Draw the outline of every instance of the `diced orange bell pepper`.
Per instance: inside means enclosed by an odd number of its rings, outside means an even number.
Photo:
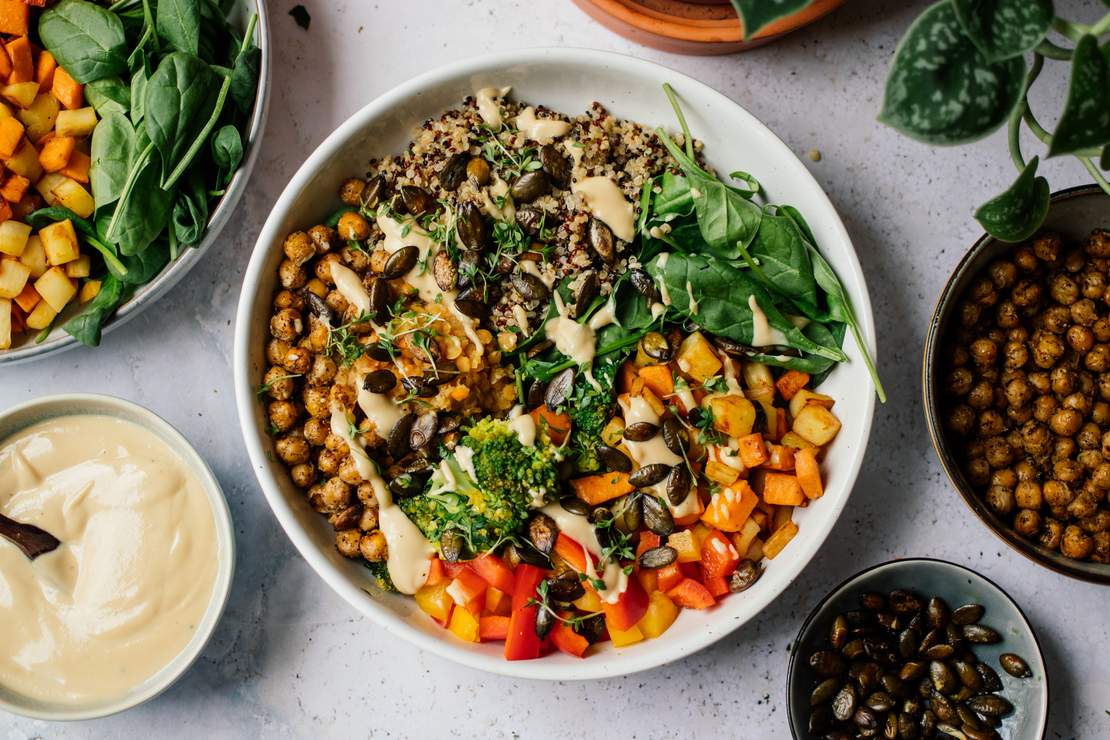
[[[578,497],[592,506],[623,496],[633,491],[635,487],[630,483],[628,473],[609,471],[570,480],[571,485]]]
[[[465,567],[454,577],[446,589],[457,605],[472,609],[476,608],[480,612],[485,604],[485,592],[488,586],[487,582],[471,568]]]
[[[535,630],[535,623],[538,606],[528,603],[536,598],[536,589],[545,576],[545,570],[522,562],[514,572],[515,579],[509,628],[505,644],[505,659],[510,660],[534,659],[540,656],[541,641]]]
[[[451,632],[464,641],[473,642],[478,642],[480,639],[480,625],[479,618],[466,609],[460,609],[456,608],[452,612],[448,628]]]
[[[659,591],[666,592],[680,583],[685,577],[680,567],[679,563],[675,562],[657,570],[657,583]]]
[[[703,522],[716,529],[727,532],[735,532],[740,530],[758,503],[758,497],[747,481],[741,479],[715,493],[701,518]]]
[[[587,551],[578,542],[561,532],[559,532],[554,549],[555,553],[568,563],[571,567],[580,572],[586,572],[586,557]],[[588,553],[596,565],[597,559],[592,553]]]
[[[714,530],[707,535],[702,545],[701,556],[701,565],[703,574],[706,578],[719,577],[727,577],[735,571],[740,561],[740,556],[733,545],[722,532]]]
[[[5,174],[2,185],[0,185],[0,197],[11,203],[16,203],[20,201],[27,192],[30,185],[29,179],[11,172]]]
[[[550,440],[556,445],[561,445],[565,440],[571,429],[571,419],[567,413],[558,413],[548,409],[546,405],[542,405],[529,413],[541,431],[546,433]]]
[[[622,647],[640,642],[644,639],[644,635],[638,626],[634,626],[627,630],[619,630],[609,624],[608,629],[609,637],[615,647]]]
[[[647,609],[649,600],[648,595],[636,579],[628,579],[627,587],[615,604],[603,603],[603,609],[609,629],[629,630],[642,618]]]
[[[640,532],[636,553],[637,562],[641,554],[649,550],[660,546],[661,542],[661,537],[654,533],[647,531]]]
[[[558,622],[551,631],[550,636],[553,643],[559,650],[575,657],[582,658],[589,646],[589,641],[583,636],[574,631],[572,627],[562,622]]]
[[[470,561],[469,566],[491,586],[507,594],[512,593],[514,586],[514,579],[512,571],[500,558],[490,553],[485,553]]]
[[[510,619],[508,616],[498,615],[486,615],[479,618],[479,637],[481,641],[496,641],[505,640],[508,634]]]
[[[76,138],[55,136],[43,145],[39,153],[39,163],[48,172],[56,172],[62,169],[67,165],[76,145]]]
[[[714,605],[715,601],[712,595],[703,584],[691,578],[684,578],[680,583],[666,592],[668,597],[676,604],[685,608],[705,609]]]
[[[433,557],[430,561],[429,573],[425,585],[435,585],[442,581],[448,580],[443,561],[437,557]]]
[[[486,592],[485,610],[491,614],[502,616],[508,616],[511,612],[511,594],[503,592],[497,588],[489,587]]]

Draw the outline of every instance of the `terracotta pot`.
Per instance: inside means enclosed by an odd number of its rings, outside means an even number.
[[[573,0],[577,6],[608,29],[638,43],[667,52],[700,55],[717,55],[744,51],[770,42],[790,32],[817,20],[843,4],[844,0],[818,0],[803,10],[764,27],[752,39],[744,40],[741,24],[728,0]]]

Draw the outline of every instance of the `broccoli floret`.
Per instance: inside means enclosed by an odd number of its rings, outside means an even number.
[[[471,555],[487,551],[506,539],[520,534],[529,515],[533,501],[555,499],[559,486],[557,465],[562,456],[559,449],[539,441],[533,446],[524,446],[507,421],[489,418],[477,422],[460,441],[458,447],[432,475],[426,493],[399,501],[402,509],[431,542],[439,548],[444,533],[457,532]]]
[[[388,571],[387,563],[383,561],[376,562],[364,561],[365,564],[375,581],[378,587],[384,591],[391,592],[395,592],[396,588],[392,581]]]
[[[570,447],[573,452],[576,470],[583,473],[596,472],[602,468],[596,449],[602,444],[601,433],[612,416],[615,402],[615,378],[620,365],[620,357],[613,359],[606,357],[605,361],[596,363],[593,374],[599,388],[594,387],[584,373],[577,373],[571,402],[566,410],[572,421]]]

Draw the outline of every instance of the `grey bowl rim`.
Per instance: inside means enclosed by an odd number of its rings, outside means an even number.
[[[787,671],[786,694],[786,707],[788,728],[794,740],[803,740],[794,731],[795,719],[794,708],[791,699],[798,670],[798,659],[802,637],[833,597],[837,595],[854,583],[880,569],[896,565],[924,563],[948,566],[970,573],[998,591],[1015,609],[1032,640],[1044,669],[1043,682],[1045,698],[1044,707],[1045,730],[1041,734],[1042,739],[1046,736],[1052,696],[1047,661],[1040,640],[1027,615],[1020,605],[1008,592],[992,579],[968,566],[938,558],[924,557],[907,557],[887,560],[869,566],[846,578],[828,591],[818,602],[803,621],[793,641]]]
[[[201,260],[219,238],[229,222],[244,193],[256,163],[263,139],[269,110],[271,81],[271,32],[269,11],[266,0],[253,0],[258,17],[257,30],[258,46],[262,53],[258,85],[247,132],[246,157],[210,214],[205,235],[199,245],[186,248],[149,282],[139,288],[131,299],[124,303],[104,325],[103,334],[108,333],[121,326],[154,304],[180,282]],[[49,337],[40,344],[31,339],[20,347],[0,351],[0,367],[9,367],[38,360],[82,345],[77,339],[54,325]]]
[[[989,234],[983,234],[975,241],[950,274],[936,302],[925,337],[922,366],[922,406],[932,446],[950,483],[979,520],[997,537],[1008,546],[1033,562],[1054,572],[1088,583],[1110,585],[1110,565],[1088,563],[1094,573],[1079,569],[1061,555],[1053,556],[1030,541],[1022,538],[999,521],[972,489],[946,445],[939,421],[939,402],[935,379],[936,353],[940,338],[940,330],[949,318],[956,305],[955,285],[969,270],[980,254],[998,241]],[[1097,184],[1072,186],[1055,192],[1050,197],[1050,208],[1063,201],[1092,196],[1110,198]],[[1021,242],[1011,245],[1017,247]]]

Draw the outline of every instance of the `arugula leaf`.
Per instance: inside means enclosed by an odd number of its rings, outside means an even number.
[[[122,21],[115,13],[85,0],[63,0],[52,8],[44,12],[39,21],[39,34],[44,46],[75,81],[85,83],[123,73],[127,70],[127,41]]]
[[[194,55],[198,55],[200,32],[201,9],[197,0],[159,0],[157,5],[156,28],[159,36],[168,42],[176,50]]]
[[[83,344],[90,347],[97,347],[101,340],[103,325],[119,306],[129,298],[133,292],[133,288],[124,284],[110,273],[102,279],[99,292],[79,313],[64,324],[63,329]]]

